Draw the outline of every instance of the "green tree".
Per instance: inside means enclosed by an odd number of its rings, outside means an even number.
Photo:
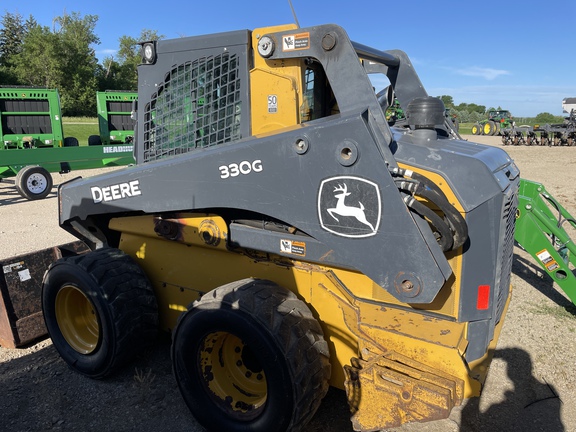
[[[30,30],[24,39],[21,52],[14,56],[15,71],[19,82],[23,85],[27,85],[54,88],[58,88],[63,80],[61,66],[63,59],[63,52],[59,37],[50,31],[48,27],[39,25]]]
[[[454,102],[452,96],[447,95],[443,95],[438,97],[443,101],[445,107],[450,109],[454,108]]]
[[[21,52],[14,56],[17,75],[20,82],[25,85],[33,85],[58,89],[61,95],[62,109],[64,115],[94,115],[96,103],[94,95],[97,89],[97,79],[98,63],[94,50],[91,46],[100,42],[94,31],[98,17],[94,15],[87,15],[83,17],[78,13],[74,12],[60,17],[56,17],[53,21],[53,29],[43,26],[36,25],[29,30],[24,39]]]
[[[76,12],[55,18],[54,22],[59,28],[54,29],[60,36],[63,52],[64,61],[62,65],[63,76],[65,76],[66,82],[61,84],[63,112],[73,115],[94,115],[96,111],[95,93],[97,89],[97,81],[98,61],[92,46],[101,42],[94,32],[98,19],[97,15],[87,15],[83,17]]]
[[[544,113],[539,113],[535,118],[535,122],[539,124],[547,124],[562,123],[564,119],[563,118],[563,117],[553,115],[553,114],[546,112],[542,112]]]
[[[11,84],[18,84],[17,77],[14,65],[14,56],[21,52],[23,40],[27,32],[27,23],[23,21],[22,17],[19,13],[12,14],[7,12],[0,20],[0,83],[4,85]]]
[[[468,104],[466,103],[460,103],[459,105],[455,107],[457,110],[462,111],[466,111],[470,113],[476,112],[477,113],[484,114],[486,111],[486,107],[482,105],[478,105],[473,103]]]
[[[104,73],[100,80],[100,89],[133,90],[137,89],[137,67],[140,63],[141,59],[140,54],[140,43],[147,41],[164,39],[164,35],[158,35],[156,30],[143,29],[138,38],[124,35],[119,38],[119,49],[117,53],[116,58],[108,57],[104,60],[102,72]]]
[[[6,13],[0,21],[2,28],[0,28],[0,64],[6,64],[12,56],[20,52],[22,48],[22,41],[26,33],[26,29],[25,24],[21,15],[16,13],[17,14]]]

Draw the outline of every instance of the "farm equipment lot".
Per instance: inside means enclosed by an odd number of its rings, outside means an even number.
[[[526,431],[576,431],[576,378],[572,372],[576,359],[576,308],[540,269],[527,253],[516,247],[512,283],[515,291],[481,399],[466,400],[461,407],[454,409],[449,419],[423,424],[407,424],[395,431]],[[49,339],[25,348],[13,350],[0,348],[0,423],[11,431],[42,430],[113,430],[117,431],[202,430],[194,421],[180,395],[171,370],[168,340],[160,339],[152,349],[139,356],[136,361],[111,378],[100,381],[87,379],[70,370],[54,349]],[[0,259],[6,258],[76,240],[58,227],[57,204],[55,189],[44,201],[27,201],[16,192],[12,180],[8,179],[0,183]],[[572,186],[576,181],[576,157],[571,147],[546,147],[508,146],[504,148],[516,162],[523,178],[543,183],[547,189],[571,213],[576,214],[576,193]],[[306,431],[352,431],[345,396],[341,391],[331,390]],[[55,185],[79,175],[91,176],[103,170],[74,171],[54,178]],[[464,136],[470,140],[501,147],[501,137],[479,136]]]

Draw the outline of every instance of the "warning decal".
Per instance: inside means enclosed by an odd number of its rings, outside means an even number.
[[[544,265],[549,272],[551,272],[559,268],[558,264],[546,249],[544,249],[536,254],[536,255]]]
[[[307,32],[298,34],[291,35],[287,35],[283,37],[282,42],[283,51],[301,50],[310,48],[310,34]]]
[[[282,239],[280,241],[280,252],[298,255],[301,256],[306,256],[306,246],[305,242],[294,241],[290,240]]]
[[[271,113],[277,113],[278,111],[278,100],[277,95],[268,95],[268,99],[267,97],[268,103],[268,112]]]
[[[19,271],[18,274],[21,282],[23,282],[31,279],[31,277],[29,269],[26,269]]]
[[[24,261],[22,261],[20,262],[14,263],[3,266],[3,273],[6,274],[10,273],[13,271],[17,271],[23,268],[24,266]]]

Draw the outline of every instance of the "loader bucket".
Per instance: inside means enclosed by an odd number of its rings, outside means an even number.
[[[90,249],[81,241],[74,242],[6,259],[0,261],[2,272],[0,276],[0,345],[6,348],[15,348],[29,343],[47,334],[41,308],[41,290],[43,275],[51,263],[64,256],[86,252]]]

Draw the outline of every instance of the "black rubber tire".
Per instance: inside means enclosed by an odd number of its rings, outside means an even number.
[[[158,329],[158,308],[156,298],[146,275],[130,256],[117,249],[104,248],[88,253],[60,259],[50,266],[44,277],[42,287],[42,306],[46,327],[55,347],[61,356],[71,368],[84,375],[97,379],[103,378],[113,373],[129,361],[144,348],[153,343]],[[91,330],[85,321],[70,319],[60,311],[78,311],[77,302],[66,302],[68,292],[74,292],[77,299],[81,299],[91,310],[97,331],[90,334],[94,339],[93,347],[82,352],[74,347],[76,339],[64,336],[72,328],[75,334],[85,334]]]
[[[18,172],[15,181],[17,190],[21,196],[29,200],[35,200],[44,199],[51,192],[53,185],[53,180],[51,174],[44,168],[40,166],[31,166],[33,165],[25,167]]]
[[[206,294],[192,305],[181,317],[173,334],[172,355],[173,370],[183,398],[198,422],[211,431],[301,431],[315,413],[328,389],[328,380],[330,376],[329,350],[320,325],[304,302],[299,299],[291,292],[267,280],[246,279],[222,286]],[[265,401],[257,408],[239,399],[234,404],[234,395],[218,395],[208,387],[210,383],[228,384],[242,398],[246,393],[242,386],[243,376],[236,380],[237,375],[225,373],[239,370],[248,377],[258,373],[263,374]],[[232,340],[238,360],[226,363],[226,353],[233,351],[223,344],[216,350],[215,340]],[[216,362],[211,363],[201,356],[211,356],[213,351]]]
[[[98,135],[90,135],[88,139],[88,144],[89,146],[98,145],[102,145],[102,141],[100,136]]]
[[[64,140],[63,146],[66,147],[75,147],[79,146],[79,143],[77,138],[73,137],[66,137]]]

